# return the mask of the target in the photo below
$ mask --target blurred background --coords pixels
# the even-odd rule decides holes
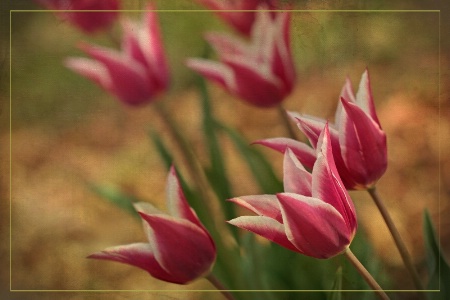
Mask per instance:
[[[148,137],[149,129],[164,135],[164,129],[151,105],[139,108],[126,107],[92,83],[65,68],[61,63],[67,56],[85,56],[76,47],[77,42],[84,41],[114,47],[109,36],[101,35],[86,36],[48,12],[11,12],[11,40],[9,36],[8,10],[2,8],[1,65],[0,85],[2,166],[1,179],[1,255],[7,267],[9,258],[9,236],[11,232],[11,276],[5,267],[0,275],[4,291],[10,279],[12,290],[158,290],[213,289],[207,281],[199,280],[188,286],[180,286],[155,280],[139,269],[120,264],[87,260],[85,256],[110,246],[145,240],[141,225],[125,212],[105,201],[86,188],[86,182],[116,185],[140,198],[151,201],[164,208],[166,171]],[[436,2],[423,6],[422,1],[374,1],[367,5],[355,1],[295,1],[292,8],[310,11],[292,13],[292,43],[298,75],[296,90],[285,102],[286,109],[328,118],[333,118],[340,91],[347,75],[356,89],[365,67],[370,71],[372,88],[379,118],[388,138],[389,163],[387,172],[377,186],[425,280],[426,276],[422,226],[423,209],[428,209],[437,227],[445,255],[450,256],[449,204],[450,184],[450,128],[448,72],[449,66],[448,18],[443,13],[419,11],[426,9],[445,9],[444,4]],[[155,1],[158,8],[180,10],[158,13],[173,79],[171,89],[164,99],[172,114],[199,153],[205,153],[202,144],[199,95],[194,85],[196,76],[184,64],[185,58],[201,56],[206,46],[202,36],[205,31],[232,31],[210,12],[188,12],[187,9],[203,9],[192,0]],[[221,121],[242,133],[249,141],[285,135],[277,111],[251,107],[229,95],[219,87],[209,83],[214,113]],[[413,289],[392,240],[373,203],[364,192],[351,192],[357,209],[360,227],[364,229],[388,273],[392,275],[393,288]],[[221,140],[226,157],[235,195],[254,194],[258,192],[247,169],[226,137]],[[144,295],[123,293],[97,294],[66,293],[57,295],[58,299],[131,299]],[[160,292],[153,294],[156,299],[222,299],[219,294],[203,294],[199,292]],[[53,299],[53,293],[10,294],[2,291],[7,299]],[[9,2],[9,10],[42,9],[30,1]],[[280,174],[282,156],[262,148]],[[127,1],[125,9],[143,9],[145,1]],[[123,12],[121,17],[140,20],[141,12]],[[382,9],[412,9],[416,12],[381,12]],[[111,34],[120,37],[120,27],[117,23]],[[371,10],[338,12],[331,9]]]

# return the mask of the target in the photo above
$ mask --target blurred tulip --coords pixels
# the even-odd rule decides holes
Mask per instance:
[[[362,76],[358,92],[354,95],[350,81],[348,78],[341,92],[340,100],[336,113],[335,124],[329,127],[334,157],[339,174],[347,189],[367,189],[373,187],[386,170],[387,166],[387,153],[386,136],[380,125],[375,109],[370,84],[369,74],[366,69]],[[311,150],[306,144],[286,138],[274,138],[257,141],[255,143],[264,145],[283,153],[288,146],[307,168],[311,168],[315,160]],[[322,119],[290,112],[291,117],[296,121],[299,128],[307,137],[313,148],[316,149],[319,135],[325,125],[326,121]]]
[[[216,258],[216,249],[213,241],[209,234],[187,202],[174,168],[172,167],[169,174],[166,188],[168,207],[170,215],[165,214],[148,203],[139,202],[135,206],[142,218],[145,231],[147,233],[148,243],[136,243],[108,248],[102,251],[88,256],[91,258],[121,262],[138,267],[150,273],[151,276],[164,281],[180,284],[184,284],[201,277],[208,275]]]
[[[289,148],[285,151],[284,162],[284,186],[285,192],[274,195],[257,195],[234,198],[229,200],[255,212],[258,216],[242,216],[228,222],[243,229],[249,230],[289,249],[316,258],[329,258],[344,252],[351,242],[355,234],[357,226],[355,211],[352,201],[339,177],[333,158],[328,125],[326,125],[319,138],[319,144],[317,150],[317,158],[310,175]]]
[[[255,20],[255,10],[262,4],[266,4],[269,9],[275,8],[276,6],[273,0],[198,0],[199,3],[203,5],[212,10],[227,23],[238,31],[247,36],[250,36],[253,24]]]
[[[210,33],[205,37],[215,49],[221,62],[195,58],[189,59],[187,65],[207,78],[223,86],[231,93],[239,97],[250,104],[261,107],[271,107],[280,104],[292,90],[295,83],[295,70],[290,47],[290,16],[288,12],[277,13],[273,19],[269,12],[259,10],[256,16],[256,20],[252,29],[250,41],[247,43],[228,34]]]
[[[87,33],[91,33],[108,28],[117,19],[119,12],[119,0],[34,0],[38,3],[50,10],[67,10],[57,13],[60,18],[67,21]],[[96,10],[91,12],[76,12],[76,10]],[[104,10],[106,12],[101,12],[97,10]],[[70,11],[74,9],[74,13]]]
[[[167,89],[169,81],[169,72],[157,21],[157,16],[150,6],[145,14],[143,24],[140,25],[129,22],[123,22],[124,34],[121,52],[108,48],[84,44],[80,48],[93,58],[92,59],[82,58],[68,58],[65,63],[67,67],[99,84],[102,88],[118,97],[122,101],[130,105],[137,105],[145,103],[152,102],[157,94]]]

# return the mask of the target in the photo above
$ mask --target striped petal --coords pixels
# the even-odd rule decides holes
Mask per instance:
[[[358,106],[343,99],[341,99],[344,108],[341,120],[340,142],[341,146],[341,153],[344,161],[355,182],[364,187],[369,187],[377,181],[384,173],[387,167],[387,155],[386,136],[377,123]]]
[[[180,219],[164,215],[148,215],[140,213],[142,218],[146,221],[151,228],[149,242],[154,254],[156,260],[164,270],[171,274],[181,282],[187,283],[207,273],[210,269],[215,259],[215,247],[207,233],[196,225],[184,219]]]
[[[166,192],[167,204],[170,215],[179,218],[183,218],[195,224],[201,228],[204,228],[195,212],[189,205],[187,201],[181,186],[178,176],[177,176],[175,168],[172,166],[170,169],[169,174],[167,180],[166,188]]]
[[[290,250],[298,252],[298,250],[288,239],[285,233],[285,229],[283,225],[277,221],[271,218],[262,216],[243,216],[236,218],[227,222],[240,228],[250,231],[261,236],[286,248]]]
[[[315,150],[309,146],[304,143],[288,138],[283,138],[272,138],[260,140],[254,142],[251,144],[259,144],[270,148],[284,154],[287,148],[289,148],[301,162],[306,168],[312,169],[316,158]]]
[[[278,221],[278,222],[282,223],[282,219],[278,201],[275,195],[251,195],[249,196],[245,196],[229,199],[229,201],[233,202],[245,208],[246,208],[259,215],[268,217]]]
[[[319,199],[296,194],[287,193],[277,194],[281,206],[286,234],[287,237],[292,244],[304,254],[316,258],[328,258],[336,255],[342,252],[349,244],[351,240],[351,234],[339,212],[331,205]]]
[[[169,273],[159,265],[154,256],[151,248],[148,243],[133,243],[133,244],[117,246],[108,248],[100,252],[89,255],[88,258],[113,261],[128,264],[140,268],[146,271],[156,278],[165,281],[179,284],[183,283]]]
[[[292,150],[288,148],[285,153],[284,158],[284,163],[283,168],[284,174],[283,178],[284,190],[286,192],[295,193],[307,196],[311,196],[311,184],[312,176],[303,166],[295,155]]]

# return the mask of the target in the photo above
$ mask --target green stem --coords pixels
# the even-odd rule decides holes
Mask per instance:
[[[220,201],[210,187],[201,165],[193,151],[185,139],[184,139],[174,121],[164,107],[161,102],[155,102],[153,106],[156,110],[159,116],[166,127],[181,155],[195,189],[199,194],[203,204],[208,212],[206,215],[208,218],[205,222],[211,226],[207,226],[216,244],[221,257],[221,265],[225,270],[226,275],[232,280],[237,277],[232,275],[238,271],[235,261],[234,253],[236,249],[234,240],[225,221],[224,215],[220,210]]]
[[[281,103],[277,106],[277,107],[285,128],[289,137],[295,140],[297,139],[296,133],[293,128],[290,120],[286,110],[284,108]]]
[[[227,300],[235,300],[234,296],[230,293],[216,277],[211,273],[209,275],[205,277],[208,281],[222,293]]]
[[[387,295],[376,281],[363,265],[361,263],[349,248],[348,247],[344,253],[343,254],[357,270],[364,279],[373,290],[376,291],[380,299],[387,300],[389,300],[389,297]]]
[[[413,265],[411,257],[397,229],[392,219],[378,193],[375,187],[371,187],[368,191],[378,208],[392,236],[404,263],[412,277],[415,287],[419,290],[423,290],[424,288],[421,282],[418,274]]]

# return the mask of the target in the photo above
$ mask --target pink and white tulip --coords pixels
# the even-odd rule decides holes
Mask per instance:
[[[139,105],[153,101],[158,94],[167,89],[169,82],[169,72],[161,38],[156,13],[150,9],[146,13],[142,24],[135,24],[131,22],[124,22],[124,38],[123,36],[121,51],[111,49],[103,47],[84,44],[81,45],[81,49],[89,55],[93,59],[81,58],[68,58],[65,62],[66,66],[74,71],[87,78],[94,81],[104,89],[117,97],[123,102],[130,105]]]
[[[275,8],[274,1],[272,0],[198,0],[199,3],[214,11],[218,16],[235,29],[246,36],[250,36],[253,24],[255,20],[255,10],[262,4],[266,4],[270,8]]]
[[[229,223],[262,236],[282,246],[305,255],[317,258],[329,258],[344,252],[350,244],[356,232],[357,224],[354,206],[337,172],[333,157],[328,125],[327,124],[318,138],[317,159],[312,169],[312,173],[308,172],[289,148],[286,149],[284,159],[284,186],[285,192],[274,195],[258,195],[238,197],[229,200],[255,212],[257,216],[242,216],[232,220]]]
[[[151,276],[164,281],[180,284],[186,284],[198,278],[208,275],[214,263],[216,256],[216,249],[213,240],[192,209],[187,202],[174,168],[172,167],[168,176],[166,191],[169,214],[163,213],[148,203],[136,203],[135,207],[141,216],[148,241],[147,243],[136,243],[108,248],[100,252],[92,254],[89,258],[114,261],[131,265],[146,270]]]
[[[256,19],[251,34],[250,41],[244,41],[228,34],[212,33],[207,34],[206,38],[218,54],[220,62],[205,59],[191,58],[186,62],[189,67],[209,79],[222,86],[232,94],[237,96],[246,102],[259,107],[274,107],[284,100],[286,96],[290,94],[294,86],[296,77],[290,45],[290,12],[277,13],[273,19],[269,12],[261,10],[257,12]]]
[[[354,95],[350,80],[347,79],[341,93],[335,119],[335,124],[330,126],[331,142],[337,169],[342,180],[348,189],[363,189],[372,188],[387,169],[387,154],[386,135],[382,129],[376,113],[371,90],[369,74],[366,69],[362,76],[357,94]],[[308,168],[312,167],[315,160],[310,149],[306,144],[286,138],[273,138],[255,142],[284,153],[287,147],[291,149],[302,163]],[[296,121],[299,128],[307,137],[312,147],[316,149],[320,133],[326,124],[326,120],[296,113],[290,113],[291,117]]]
[[[38,3],[52,10],[65,10],[57,13],[57,15],[62,19],[77,27],[86,33],[93,33],[110,27],[117,18],[119,14],[118,10],[120,9],[119,0],[34,0]],[[81,12],[77,10],[85,10],[88,12]],[[89,13],[88,10],[92,10]],[[100,10],[106,10],[103,12]]]

